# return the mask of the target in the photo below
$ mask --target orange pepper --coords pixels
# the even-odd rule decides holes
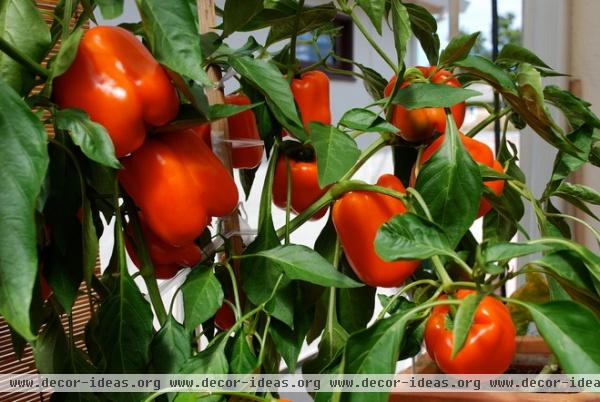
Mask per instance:
[[[104,126],[112,139],[117,157],[122,157],[138,149],[143,144],[148,127],[164,125],[176,117],[179,106],[177,93],[166,72],[137,38],[124,28],[105,26],[98,26],[86,32],[81,40],[75,60],[65,73],[54,80],[53,98],[61,108],[79,108],[87,112],[92,120]]]
[[[228,117],[229,138],[233,140],[260,140],[261,138],[258,129],[255,116],[253,110],[248,110]],[[231,152],[232,164],[233,168],[242,169],[250,169],[258,166],[261,162],[263,154],[263,145],[253,146],[238,148],[233,148]],[[250,99],[244,95],[239,94],[235,95],[230,95],[225,97],[225,103],[237,105],[251,105]]]
[[[306,73],[302,74],[300,79],[293,79],[291,85],[291,89],[295,100],[298,106],[304,126],[307,127],[310,122],[319,122],[325,124],[331,124],[329,80],[328,76],[321,71],[314,70]]]

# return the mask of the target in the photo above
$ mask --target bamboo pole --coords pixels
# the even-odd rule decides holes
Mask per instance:
[[[231,156],[231,145],[226,141],[229,137],[228,127],[226,118],[211,122],[213,151],[222,161],[227,170],[233,175]],[[215,5],[213,0],[197,0],[197,5],[200,29],[200,33],[206,33],[212,30],[216,23]],[[230,215],[222,219],[224,233],[239,232],[240,225],[239,220],[239,214],[237,208]],[[210,105],[224,103],[224,97],[223,88],[219,86],[214,88],[208,88],[206,92]],[[237,255],[243,253],[243,245],[241,237],[237,234],[230,238],[232,247],[232,252]],[[212,81],[218,84],[222,78],[220,69],[215,66],[210,66],[207,72]],[[236,275],[239,279],[239,265],[238,260],[234,260],[233,266],[236,271]]]

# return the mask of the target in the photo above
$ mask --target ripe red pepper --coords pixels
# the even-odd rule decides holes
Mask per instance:
[[[422,142],[432,137],[435,132],[441,133],[445,133],[446,125],[446,117],[444,108],[426,108],[409,110],[399,105],[395,105],[391,123],[401,130],[399,135],[409,142]],[[431,83],[444,83],[451,86],[460,87],[460,83],[451,73],[446,70],[442,69],[436,72],[437,67],[422,67],[417,67]],[[458,128],[460,128],[463,123],[465,115],[465,103],[461,102],[451,107],[452,114]],[[395,84],[397,77],[394,75],[384,90],[385,97],[390,95]],[[412,83],[408,81],[404,81],[399,88],[404,88]]]
[[[504,173],[502,166],[495,158],[491,149],[484,143],[460,133],[460,137],[462,142],[474,161],[485,165],[495,170],[500,173]],[[440,147],[444,141],[445,135],[442,135],[430,144],[422,153],[420,159],[416,161],[416,166],[421,166],[427,162],[431,157]],[[505,184],[505,180],[490,180],[483,183],[498,196],[502,194]],[[483,196],[478,210],[477,217],[485,216],[492,208],[491,203]],[[415,168],[413,168],[411,179],[411,187],[416,183]]]
[[[183,267],[192,267],[200,261],[202,257],[202,253],[200,247],[194,242],[181,246],[173,246],[167,243],[162,240],[150,230],[142,216],[140,216],[140,222],[144,240],[155,270],[155,276],[160,279],[167,279],[173,276]],[[127,235],[125,239],[127,251],[137,268],[141,268],[142,264],[130,239],[133,238],[133,228],[131,224],[128,224],[126,230]]]
[[[149,228],[162,240],[172,245],[179,246],[191,243],[201,234],[210,222],[210,217],[228,215],[236,208],[238,201],[238,191],[232,176],[204,142],[202,135],[202,127],[179,130],[150,137],[140,149],[130,156],[121,160],[123,168],[119,173],[120,182],[142,212]]]
[[[328,188],[320,188],[318,180],[317,164],[314,156],[308,160],[296,160],[292,156],[288,156],[288,160],[291,177],[291,211],[297,214],[301,213],[317,200],[324,195]],[[273,185],[273,202],[278,208],[286,209],[287,201],[287,195],[288,171],[285,156],[280,156],[275,171]],[[327,211],[327,207],[325,207],[315,213],[311,218],[313,221],[319,219],[325,215]]]
[[[292,92],[299,109],[304,126],[307,127],[310,122],[319,122],[325,124],[331,124],[330,98],[329,89],[329,79],[327,75],[321,71],[315,70],[302,74],[300,79],[296,79],[292,80],[291,87]]]
[[[214,319],[215,326],[221,330],[226,331],[230,329],[234,325],[236,321],[235,314],[231,307],[228,303],[223,303],[216,313]]]
[[[98,26],[86,32],[81,40],[75,60],[66,72],[54,80],[53,98],[63,108],[79,108],[87,112],[92,120],[101,124],[106,128],[113,142],[117,156],[122,157],[138,149],[144,141],[148,127],[164,125],[176,117],[179,106],[177,93],[167,74],[143,45],[131,32],[118,27]]]
[[[232,116],[228,117],[229,138],[233,140],[261,140],[254,113],[251,109]],[[238,148],[232,148],[231,155],[233,168],[242,169],[250,169],[259,165],[262,159],[264,146],[260,145]],[[238,94],[225,97],[225,104],[244,105],[251,105],[250,99],[244,95]]]
[[[516,349],[516,330],[509,311],[506,306],[496,299],[490,296],[486,296],[481,301],[475,313],[472,325],[462,350],[452,360],[451,355],[454,341],[452,329],[447,328],[449,309],[448,305],[435,306],[426,324],[424,335],[425,342],[428,353],[442,371],[449,374],[500,374],[506,371],[513,359]],[[455,294],[458,299],[463,299],[475,291],[462,289]],[[446,295],[439,298],[446,299]]]
[[[374,244],[376,235],[381,226],[394,216],[406,212],[406,208],[400,200],[380,193],[363,191],[353,191],[345,194],[335,202],[332,211],[332,218],[346,257],[357,276],[366,284],[376,287],[399,287],[418,267],[421,261],[400,261],[390,262],[382,260],[375,251]],[[380,177],[376,184],[404,193],[406,191],[401,181],[393,175],[387,174]]]

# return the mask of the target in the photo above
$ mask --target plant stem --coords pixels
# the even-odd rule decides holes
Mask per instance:
[[[473,137],[494,121],[504,116],[510,112],[513,108],[508,107],[503,109],[496,114],[491,114],[479,123],[468,132],[465,135],[469,137]]]
[[[403,193],[384,187],[375,185],[371,185],[361,182],[348,180],[333,185],[325,194],[299,215],[289,222],[288,228],[284,227],[278,229],[277,234],[279,238],[282,238],[288,229],[291,233],[308,220],[319,210],[327,205],[347,192],[352,191],[369,191],[381,193],[401,200],[406,202],[406,197]]]
[[[27,55],[21,52],[11,44],[4,39],[5,38],[0,37],[0,50],[19,63],[30,70],[34,72],[41,77],[48,78],[50,71],[39,64],[32,59]]]
[[[443,287],[448,287],[452,286],[453,282],[442,263],[440,257],[438,256],[433,256],[431,258],[435,272],[438,277],[442,282]]]
[[[235,307],[235,314],[236,320],[240,320],[242,309],[241,311],[241,306],[238,287],[237,284],[237,279],[234,271],[231,265],[227,262],[225,262],[225,266],[229,274],[232,285],[234,295]]]
[[[124,199],[127,212],[134,231],[136,243],[136,251],[140,258],[142,265],[140,269],[140,273],[146,285],[152,306],[153,306],[159,322],[161,326],[167,321],[167,314],[154,273],[154,268],[145,240],[137,212],[129,197],[125,196]]]
[[[258,361],[257,367],[261,367],[264,360],[264,359],[266,340],[271,321],[271,316],[267,315],[265,326],[262,337],[261,338],[261,347],[259,352]]]
[[[570,219],[581,224],[591,231],[594,235],[596,239],[596,240],[600,245],[600,232],[593,227],[588,223],[583,220],[573,216],[565,214],[555,213],[550,213],[546,212],[545,214],[546,216],[563,218],[568,219]]]
[[[399,289],[384,307],[377,317],[377,320],[382,319],[393,304],[396,300],[409,290],[415,287],[425,284],[436,286],[440,285],[438,282],[430,279],[421,279],[423,280],[418,280],[402,287]]]
[[[369,146],[360,156],[358,160],[355,164],[340,180],[341,181],[347,180],[351,178],[364,164],[369,159],[377,152],[383,148],[387,145],[387,139],[382,136],[371,144]]]
[[[353,22],[373,48],[391,68],[393,72],[397,74],[398,68],[395,64],[385,52],[377,43],[371,35],[361,20],[354,11],[350,11],[350,16]]]
[[[296,61],[296,49],[297,35],[300,23],[301,16],[304,5],[305,0],[299,0],[298,5],[298,11],[294,23],[294,28],[293,33],[291,38],[290,49],[290,57],[288,61],[288,82],[291,83],[294,78],[294,72]]]

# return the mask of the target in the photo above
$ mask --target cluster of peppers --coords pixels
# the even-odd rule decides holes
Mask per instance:
[[[366,284],[375,287],[399,287],[420,265],[421,261],[383,261],[375,251],[374,242],[379,228],[394,216],[406,212],[406,207],[399,199],[375,192],[353,191],[344,194],[334,202],[332,209],[332,220],[347,258],[356,275]],[[474,321],[464,346],[458,356],[452,357],[453,334],[447,325],[448,306],[439,306],[434,309],[425,327],[424,337],[428,353],[445,373],[502,373],[509,367],[516,349],[515,338],[516,330],[506,306],[493,297],[486,296],[480,303],[474,316]],[[320,188],[314,153],[309,148],[290,146],[277,163],[273,185],[273,202],[280,208],[286,208],[288,171],[291,182],[290,210],[298,215],[324,195],[328,188]],[[443,108],[426,108],[410,110],[398,105],[393,107],[391,121],[400,130],[399,134],[405,141],[415,143],[429,143],[420,154],[412,170],[410,184],[414,186],[419,169],[439,149],[445,138],[444,134],[431,141],[436,133],[445,133],[446,125],[446,116]],[[312,121],[330,124],[329,97],[329,83],[326,75],[317,71],[313,71],[292,82],[292,89],[305,125]],[[501,173],[503,169],[488,146],[461,133],[461,141],[473,159]],[[460,83],[450,72],[436,67],[417,67],[419,80],[459,87]],[[405,194],[406,190],[401,181],[392,174],[383,174],[376,184]],[[465,115],[465,102],[450,107],[458,128],[462,126]],[[501,195],[504,188],[504,180],[490,180],[483,183],[496,195]],[[486,198],[482,196],[477,217],[482,217],[490,211],[492,206]],[[385,95],[389,97],[397,79],[393,76],[385,90]],[[311,219],[320,219],[328,212],[326,206],[313,215]],[[461,299],[474,292],[460,289],[454,296]],[[415,81],[405,80],[399,87],[403,88]]]
[[[161,134],[147,134],[152,128],[164,126],[177,117],[179,105],[178,94],[165,70],[132,34],[122,28],[98,26],[88,31],[81,41],[75,61],[67,72],[55,80],[55,100],[62,107],[81,108],[107,129],[123,167],[119,174],[120,183],[137,205],[143,234],[158,278],[171,278],[182,266],[193,266],[201,260],[202,254],[195,242],[214,217],[226,216],[236,209],[239,193],[231,175],[212,151],[210,125],[204,124],[185,129],[161,130]],[[406,206],[398,199],[376,192],[352,191],[341,196],[332,206],[332,219],[348,261],[358,277],[366,284],[376,287],[399,287],[419,267],[420,261],[384,261],[375,253],[374,242],[378,229],[393,216],[406,212]],[[425,340],[428,351],[442,370],[448,373],[501,373],[508,367],[515,350],[515,329],[506,307],[494,298],[486,296],[479,304],[470,333],[461,352],[452,359],[452,331],[446,326],[447,306],[435,307],[426,325]],[[277,161],[273,186],[273,203],[282,209],[287,207],[288,176],[291,180],[290,211],[300,214],[329,190],[319,186],[317,167],[314,153],[310,147],[295,143]],[[311,71],[291,81],[291,88],[305,127],[312,122],[331,124],[328,77],[320,71]],[[427,143],[436,133],[445,133],[445,111],[441,108],[408,109],[394,105],[391,120],[406,142]],[[256,140],[260,138],[253,112],[248,110],[229,118],[230,137],[241,140]],[[502,173],[502,167],[487,145],[461,134],[461,140],[475,161]],[[232,160],[234,168],[252,168],[259,165],[264,153],[261,145],[232,150]],[[419,67],[419,79],[459,87],[460,83],[447,71],[433,67]],[[411,186],[415,183],[419,169],[440,147],[444,139],[442,134],[425,148],[413,168]],[[403,193],[407,190],[397,177],[385,173],[376,184]],[[225,304],[217,317],[218,327],[230,327],[235,319]],[[461,127],[465,114],[464,101],[450,108],[457,126]],[[503,192],[504,180],[491,180],[483,183],[498,196]],[[225,97],[228,104],[246,105],[251,102],[243,94]],[[477,216],[483,216],[492,208],[488,200],[482,198]],[[128,251],[137,267],[141,264],[131,243],[127,241]],[[498,357],[481,363],[481,358],[472,358],[473,354]],[[319,219],[327,213],[326,207],[312,215],[312,219]],[[388,97],[395,84],[395,76],[384,90]],[[466,297],[470,291],[462,290],[454,295],[460,299]],[[405,87],[415,81],[405,80],[400,87]],[[132,228],[125,230],[132,239]]]
[[[211,222],[211,218],[225,216],[233,212],[238,204],[238,190],[232,176],[212,151],[210,124],[201,124],[191,128],[166,130],[164,126],[176,118],[179,108],[179,97],[168,73],[133,34],[119,27],[99,26],[87,31],[80,42],[76,58],[70,68],[54,81],[54,98],[58,106],[83,109],[92,119],[105,127],[123,166],[119,173],[119,182],[138,207],[142,231],[158,279],[172,278],[182,267],[194,266],[202,259],[202,253],[195,241]],[[245,111],[229,118],[230,131],[235,140],[260,140],[254,116],[251,111]],[[263,146],[233,149],[232,158],[234,168],[252,168],[259,164],[263,155]],[[133,245],[134,231],[128,226],[126,246],[135,266],[142,267]],[[226,103],[240,105],[250,104],[249,99],[241,94],[226,97]],[[163,127],[161,132],[152,134],[152,128]]]

